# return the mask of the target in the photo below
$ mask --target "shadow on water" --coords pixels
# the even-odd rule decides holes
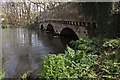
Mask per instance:
[[[65,36],[67,37],[63,36],[59,38],[61,39],[61,41],[65,47],[66,45],[70,46],[70,42],[73,41],[75,41],[79,39],[73,36]]]
[[[60,43],[55,43],[58,45],[62,44],[65,51],[67,45],[70,46],[70,42],[73,41],[75,41],[79,39],[75,33],[73,31],[72,35],[62,35],[51,32],[47,32],[48,36],[49,34],[48,38],[51,40],[57,38],[61,39],[60,40]],[[64,52],[64,51],[63,50],[63,52]]]
[[[51,32],[46,31],[48,32],[44,31],[41,31],[37,32],[37,33],[39,41],[41,37],[41,33],[42,34],[42,38],[45,39],[43,40],[49,43],[49,45],[47,43],[48,46],[50,45],[54,46],[52,47],[51,48],[52,51],[49,51],[50,54],[54,54],[63,53],[66,47],[64,44],[64,43],[61,42],[60,36],[56,36],[52,35],[55,33]],[[46,44],[45,43],[45,45],[46,45]]]

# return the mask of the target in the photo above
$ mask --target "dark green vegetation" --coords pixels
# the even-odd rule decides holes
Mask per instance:
[[[5,77],[5,73],[4,68],[0,73],[0,80],[1,80]]]
[[[81,11],[81,9],[84,15],[88,15],[93,17],[93,21],[95,21],[97,25],[97,27],[93,26],[88,26],[87,29],[90,37],[94,37],[109,38],[115,38],[120,37],[120,32],[119,34],[120,28],[120,21],[119,23],[120,19],[120,1],[119,3],[115,2],[117,3],[111,2],[88,2],[84,3],[76,3],[76,7],[77,6],[79,11]],[[78,13],[81,14],[81,12]]]
[[[7,24],[0,23],[0,25],[2,28],[6,28],[7,26]]]
[[[3,68],[1,71],[0,69],[0,80],[2,80],[5,76],[5,72]],[[1,64],[3,62],[1,61],[0,61]],[[1,67],[0,66],[0,68],[1,68]]]
[[[64,54],[57,54],[59,55],[52,54],[48,55],[44,60],[42,67],[42,73],[40,75],[40,79],[41,77],[44,78],[102,78],[119,79],[120,77],[120,43],[120,39],[105,40],[89,39],[84,39],[80,38],[79,40],[71,42],[72,48],[71,48],[67,46],[67,48]]]

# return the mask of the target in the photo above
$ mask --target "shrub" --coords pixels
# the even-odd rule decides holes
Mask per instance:
[[[5,76],[5,72],[3,68],[0,73],[0,80],[2,80]]]
[[[47,78],[99,78],[97,77],[102,78],[117,79],[119,79],[120,75],[120,68],[119,57],[120,43],[120,39],[114,39],[108,40],[106,39],[102,40],[98,40],[94,38],[95,39],[86,39],[80,38],[79,40],[71,42],[72,48],[71,48],[67,46],[67,51],[66,49],[65,54],[57,54],[59,55],[52,54],[48,55],[44,60],[42,67],[42,73],[40,77]],[[97,53],[99,53],[99,55],[94,55]],[[112,58],[115,54],[116,57]],[[91,54],[88,54],[89,53]]]
[[[120,38],[117,39],[107,40],[106,39],[103,45],[104,48],[113,49],[120,49]]]
[[[1,70],[0,71],[0,80],[2,80],[5,76],[5,70],[3,69]],[[1,64],[3,62],[1,61],[0,61]]]
[[[75,50],[74,50],[69,47],[67,47],[67,51],[66,49],[65,54],[61,54],[55,55],[56,54],[51,54],[45,58],[44,63],[43,61],[42,76],[40,77],[49,78],[78,78],[85,77],[92,78],[96,77],[96,75],[93,70],[92,67],[93,63],[94,64],[97,57],[97,55],[87,55],[83,52],[82,52],[79,50],[78,49],[76,53],[75,54]]]
[[[96,53],[98,50],[102,45],[102,41],[99,40],[94,38],[92,39],[88,39],[80,38],[80,39],[76,41],[72,41],[70,42],[72,46],[75,50],[78,49],[76,50],[81,50],[87,53]]]

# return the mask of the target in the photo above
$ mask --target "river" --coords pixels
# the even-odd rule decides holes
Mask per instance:
[[[2,47],[3,65],[4,70],[5,68],[6,75],[5,73],[5,78],[15,78],[22,75],[24,73],[29,72],[27,71],[32,71],[38,68],[41,64],[43,60],[44,56],[45,56],[49,54],[55,53],[63,53],[66,47],[66,43],[63,43],[67,41],[67,39],[61,38],[57,36],[53,36],[48,34],[47,33],[40,30],[29,30],[26,28],[15,28],[9,29],[11,28],[4,28],[6,29],[2,29]]]

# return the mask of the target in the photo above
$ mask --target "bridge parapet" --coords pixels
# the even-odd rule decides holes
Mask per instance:
[[[44,20],[38,23],[41,23],[39,24],[44,23],[55,23],[68,25],[72,25],[84,27],[92,26],[97,27],[97,26],[96,22],[83,22],[79,21],[81,22],[75,21],[68,21],[67,19],[67,21],[60,19],[56,19],[52,20]]]

